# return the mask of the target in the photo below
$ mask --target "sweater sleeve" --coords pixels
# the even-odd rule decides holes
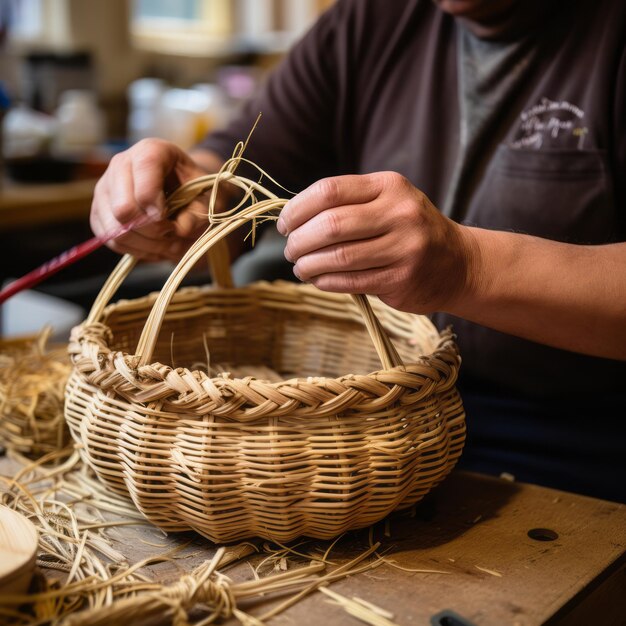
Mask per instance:
[[[257,97],[252,99],[226,128],[208,135],[198,147],[213,151],[226,159],[230,157],[237,142],[245,140],[260,113],[261,117],[246,150],[245,157],[255,163],[291,191],[297,192],[316,180],[336,173],[336,157],[333,145],[337,92],[339,88],[336,58],[339,35],[344,12],[343,3],[338,2],[321,16],[311,29],[291,50],[266,80]]]

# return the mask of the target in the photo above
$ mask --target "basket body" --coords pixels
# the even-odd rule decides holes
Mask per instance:
[[[70,344],[73,368],[66,390],[66,419],[74,438],[82,444],[81,455],[103,481],[116,492],[129,495],[146,518],[167,531],[194,529],[215,542],[227,542],[253,536],[284,541],[303,535],[323,539],[377,522],[393,510],[413,505],[450,472],[461,452],[465,436],[465,415],[455,385],[460,359],[450,332],[438,333],[427,318],[394,311],[377,301],[370,304],[406,365],[383,370],[356,308],[347,296],[321,292],[310,286],[279,282],[256,284],[237,289],[189,288],[179,290],[167,310],[151,364],[139,366],[133,350],[156,296],[109,305],[100,323],[75,327]],[[269,367],[281,376],[277,383],[250,377],[206,374],[208,362]]]

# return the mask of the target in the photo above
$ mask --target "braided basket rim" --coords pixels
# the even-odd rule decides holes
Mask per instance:
[[[190,376],[199,382],[209,380],[219,389],[228,388],[241,383],[259,388],[280,389],[293,383],[305,381],[310,384],[327,388],[334,382],[341,384],[365,377],[389,385],[394,374],[414,375],[419,372],[420,377],[431,380],[435,386],[430,389],[431,393],[446,391],[456,383],[461,359],[452,328],[448,327],[439,331],[426,316],[397,311],[375,299],[372,303],[377,313],[384,310],[407,319],[419,318],[419,323],[428,327],[432,337],[434,348],[431,353],[418,355],[409,363],[390,368],[382,368],[363,374],[348,373],[337,377],[323,376],[296,376],[273,382],[260,379],[253,376],[237,377],[228,372],[215,376],[209,376],[205,371],[181,366],[175,367],[156,361],[144,366],[138,365],[140,355],[110,349],[114,332],[104,323],[80,324],[72,329],[68,350],[74,367],[81,361],[80,373],[85,378],[96,372],[101,377],[109,372],[122,370],[127,383],[141,390],[152,382],[160,383],[174,373],[184,380]],[[272,289],[275,284],[338,302],[346,295],[323,292],[310,285],[291,283],[284,281],[275,282],[259,281],[250,285],[231,288],[217,288],[222,292],[242,292]],[[135,303],[151,303],[159,293],[154,292],[133,300],[124,299],[108,305],[104,310],[104,319],[119,308]],[[190,293],[216,289],[210,285],[185,287],[178,291],[173,301]],[[450,376],[442,376],[442,370],[450,370]],[[346,298],[346,306],[350,304]]]

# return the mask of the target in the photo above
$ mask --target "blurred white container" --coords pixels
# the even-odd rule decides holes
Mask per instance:
[[[199,83],[192,85],[191,89],[203,93],[205,98],[205,107],[203,116],[204,122],[204,128],[199,128],[199,134],[203,137],[206,133],[223,126],[228,120],[228,114],[226,98],[222,89],[219,85],[212,83]]]
[[[223,103],[218,86],[210,84],[201,84],[189,89],[172,88],[165,91],[160,101],[157,118],[157,136],[173,142],[183,149],[188,149],[198,142],[208,133],[223,123],[225,114]]]
[[[19,104],[6,113],[2,122],[2,152],[5,158],[19,158],[35,156],[46,151],[55,134],[57,124],[54,118],[34,110],[23,104]]]
[[[239,26],[239,39],[242,47],[273,52],[283,52],[291,45],[310,27],[325,5],[330,4],[329,0],[282,0],[278,2],[274,0],[240,0],[237,4],[237,22]]]
[[[58,107],[55,114],[57,121],[56,135],[53,144],[53,152],[58,155],[69,156],[80,156],[91,151],[105,140],[105,123],[103,114],[98,106],[94,92],[86,90],[67,90],[60,95]]]

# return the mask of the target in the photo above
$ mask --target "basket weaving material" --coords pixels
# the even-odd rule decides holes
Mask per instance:
[[[48,346],[51,328],[46,327],[36,336],[0,340],[0,444],[32,458],[37,458],[60,449],[69,441],[69,433],[63,417],[64,387],[71,370],[65,345]]]
[[[285,541],[303,535],[324,539],[377,522],[395,509],[412,506],[449,473],[461,453],[465,435],[464,411],[455,385],[460,359],[449,329],[440,335],[427,318],[395,311],[379,301],[322,292],[310,286],[285,282],[259,283],[239,288],[212,287],[176,289],[183,275],[204,254],[249,215],[211,228],[181,262],[160,293],[107,306],[106,302],[134,264],[130,256],[124,259],[110,278],[85,323],[73,330],[70,345],[73,368],[66,390],[66,419],[86,461],[112,490],[130,496],[140,511],[152,522],[168,531],[192,529],[219,543],[254,536]],[[283,378],[278,382],[268,382],[251,376],[211,375],[211,362],[270,368]]]

